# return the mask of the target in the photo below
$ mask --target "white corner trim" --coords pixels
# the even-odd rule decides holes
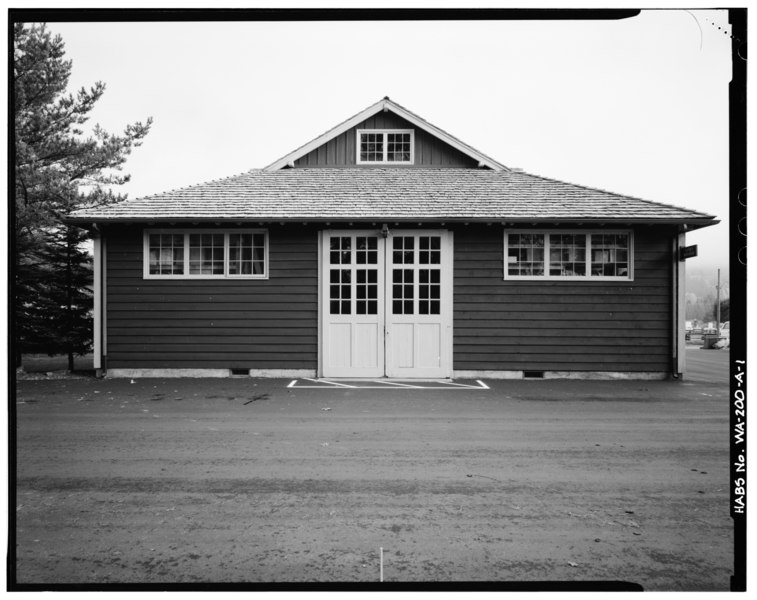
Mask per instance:
[[[684,260],[680,260],[680,251],[686,244],[686,233],[680,233],[673,241],[673,288],[674,292],[673,305],[673,330],[672,334],[676,372],[683,375],[686,370],[685,312],[686,314],[686,264]]]
[[[323,341],[324,319],[323,299],[325,295],[325,288],[324,273],[326,268],[324,265],[324,258],[325,250],[323,245],[325,236],[324,230],[320,229],[317,234],[317,246],[318,250],[317,255],[318,259],[317,266],[318,285],[317,300],[318,304],[317,329],[317,364],[316,377],[323,375]]]
[[[102,355],[103,353],[102,340],[102,239],[100,235],[96,235],[93,240],[93,337],[93,368],[98,369],[102,368]]]
[[[391,111],[408,121],[417,127],[436,137],[477,161],[480,166],[487,166],[496,171],[506,170],[506,167],[474,149],[427,122],[423,121],[413,114],[386,98],[385,98],[376,103],[323,134],[264,168],[263,171],[276,171],[295,161],[301,157],[355,126],[376,113],[383,111]]]

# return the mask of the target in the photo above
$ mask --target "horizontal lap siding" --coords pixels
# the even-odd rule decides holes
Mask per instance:
[[[488,227],[455,230],[454,297],[454,369],[461,370],[611,371],[625,372],[634,371],[666,372],[670,370],[671,342],[671,233],[662,229],[638,228],[634,235],[634,282],[507,281],[503,279],[504,259],[503,232],[501,228]]]
[[[107,233],[107,365],[111,368],[166,368],[315,369],[317,364],[317,231],[311,228],[271,227],[269,231],[269,280],[145,280],[142,276],[142,228],[122,228]]]

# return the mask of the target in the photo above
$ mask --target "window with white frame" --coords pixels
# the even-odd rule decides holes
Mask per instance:
[[[585,231],[506,231],[504,237],[505,262],[504,279],[539,280],[544,279],[567,280],[631,280],[633,276],[632,266],[633,248],[633,237],[630,231],[589,232]]]
[[[267,232],[263,230],[238,230],[228,231],[196,230],[145,230],[144,235],[144,277],[165,279],[250,278],[266,279],[268,275],[268,247]]]
[[[398,164],[413,164],[414,130],[357,130],[357,164],[383,164],[387,163]]]

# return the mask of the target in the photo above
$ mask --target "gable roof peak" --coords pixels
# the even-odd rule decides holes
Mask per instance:
[[[487,156],[405,108],[385,95],[382,99],[290,153],[264,168],[265,171],[274,171],[291,165],[299,158],[355,126],[366,119],[381,111],[390,111],[477,161],[479,167],[486,168],[496,171],[507,171],[508,168]]]

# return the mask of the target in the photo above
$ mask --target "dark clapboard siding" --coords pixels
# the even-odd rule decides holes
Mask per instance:
[[[315,369],[317,365],[317,232],[315,228],[286,226],[269,228],[269,280],[145,280],[142,276],[142,227],[108,230],[107,236],[107,367],[112,368],[176,368]]]
[[[671,232],[662,229],[638,228],[635,232],[635,278],[628,282],[507,281],[503,279],[504,253],[502,227],[484,227],[455,230],[454,295],[454,370],[488,370],[668,372],[671,364]]]
[[[448,167],[477,167],[477,162],[468,156],[415,126],[396,114],[389,112],[381,112],[369,118],[295,161],[295,168],[357,166],[356,161],[356,129],[413,129],[415,133],[415,159],[413,165],[391,165],[400,168],[443,166]],[[359,165],[360,168],[371,168],[371,165]]]

